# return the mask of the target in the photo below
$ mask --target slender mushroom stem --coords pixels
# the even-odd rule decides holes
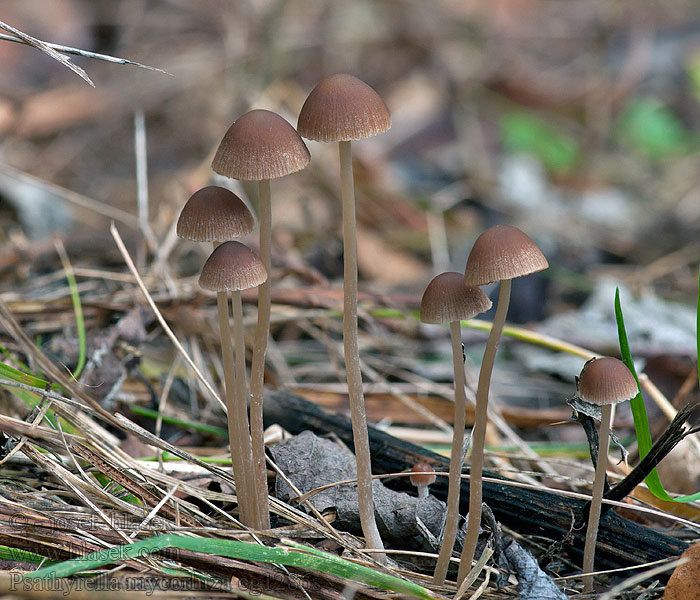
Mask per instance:
[[[461,470],[463,462],[463,443],[465,430],[466,410],[466,402],[464,364],[461,340],[461,329],[459,321],[452,321],[450,325],[450,331],[452,347],[455,395],[455,411],[449,475],[449,482],[445,530],[434,574],[433,585],[440,585],[444,583],[453,549],[459,521],[459,503],[461,483]]]
[[[601,406],[601,420],[600,424],[598,458],[596,466],[594,482],[584,549],[583,566],[583,574],[584,592],[589,593],[593,591],[593,576],[589,574],[594,572],[594,561],[596,545],[606,473],[612,414],[612,404]]]
[[[250,398],[250,425],[251,429],[253,474],[256,497],[257,529],[269,529],[270,523],[264,445],[263,404],[265,360],[269,331],[271,301],[270,280],[271,258],[271,201],[270,180],[260,180],[259,185],[259,222],[260,258],[268,274],[268,278],[258,289],[258,317],[251,363]]]
[[[245,348],[241,292],[232,290],[231,301],[233,316],[233,336],[235,348],[235,408],[232,414],[236,420],[242,440],[241,445],[244,453],[240,458],[246,473],[246,482],[249,487],[247,491],[250,504],[246,506],[249,510],[248,517],[250,521],[250,526],[257,528],[255,501],[254,476],[252,469],[252,454],[250,442],[247,408],[247,394]]]
[[[472,435],[472,448],[470,464],[469,508],[467,529],[458,574],[458,586],[462,583],[471,568],[477,543],[481,519],[483,456],[487,418],[487,409],[491,376],[499,342],[510,302],[511,280],[501,280],[497,308],[494,316],[493,325],[486,344],[478,381],[475,412],[475,419]]]
[[[229,318],[227,292],[217,292],[217,304],[220,338],[224,372],[228,430],[234,476],[239,507],[239,518],[245,525],[249,524],[247,511],[249,507],[247,496],[250,488],[246,480],[248,471],[242,457],[246,456],[247,449],[236,416],[236,382],[233,349]],[[214,243],[215,249],[218,244]]]
[[[357,464],[357,482],[359,511],[362,530],[368,547],[374,549],[383,550],[384,548],[375,519],[372,486],[371,460],[360,365],[357,324],[357,304],[358,282],[355,201],[352,161],[351,141],[340,141],[339,146],[343,224],[344,280],[344,309],[343,330],[344,352],[349,395],[354,446]],[[385,554],[379,553],[374,556],[380,562],[385,564],[387,559]]]

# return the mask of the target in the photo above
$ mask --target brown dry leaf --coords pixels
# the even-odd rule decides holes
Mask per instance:
[[[11,102],[5,98],[0,98],[0,135],[4,134],[14,125],[16,118],[16,112],[12,102]]]
[[[58,133],[66,129],[83,123],[93,121],[109,109],[108,97],[100,91],[82,86],[71,85],[34,94],[25,101],[20,113],[16,131],[18,135],[26,137],[35,137],[46,136]]]
[[[358,248],[358,262],[359,270],[363,277],[377,282],[389,288],[397,286],[412,284],[421,281],[425,281],[429,276],[428,270],[424,264],[408,254],[397,251],[390,247],[376,234],[365,230],[359,230],[357,234]]]

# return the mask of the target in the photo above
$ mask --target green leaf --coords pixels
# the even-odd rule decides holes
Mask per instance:
[[[271,547],[247,542],[166,534],[130,544],[110,548],[44,568],[26,575],[25,579],[51,579],[70,576],[88,569],[93,569],[117,562],[138,558],[150,553],[173,547],[186,550],[236,559],[278,564],[320,571],[376,587],[428,600],[434,598],[427,589],[412,582],[359,565],[331,554],[298,544],[291,544],[295,547]]]
[[[622,141],[638,152],[654,160],[662,159],[670,155],[682,153],[685,149],[688,140],[684,127],[680,121],[670,109],[654,98],[636,98],[628,107],[622,116],[619,123],[619,134]]]
[[[499,124],[503,146],[510,152],[520,152],[535,155],[548,171],[559,173],[570,171],[575,165],[579,158],[579,148],[575,138],[558,132],[554,127],[537,117],[526,113],[519,112],[507,114],[501,119]]]
[[[631,405],[640,458],[646,457],[652,446],[651,435],[646,411],[637,374],[633,362],[625,327],[618,287],[615,297],[615,313],[622,360],[629,369],[637,381],[638,393],[631,401]],[[700,499],[700,492],[691,495],[672,498],[665,490],[655,469],[646,477],[645,481],[650,491],[659,499],[668,501],[685,502],[690,502]]]

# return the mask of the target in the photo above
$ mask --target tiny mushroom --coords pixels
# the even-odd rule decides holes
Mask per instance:
[[[252,231],[254,224],[253,216],[243,201],[229,190],[216,186],[209,186],[196,191],[189,199],[182,210],[177,223],[176,230],[179,237],[193,241],[204,242],[212,242],[215,249],[219,243],[244,236]],[[235,367],[229,317],[227,293],[223,291],[217,291],[217,304],[222,357],[224,372],[227,415],[233,469],[239,503],[239,517],[244,524],[253,525],[251,518],[256,506],[253,484],[249,480],[252,475],[252,451],[248,429],[243,427],[244,423],[234,416],[236,387]]]
[[[469,287],[465,285],[463,273],[447,272],[437,276],[428,284],[421,300],[420,315],[421,321],[431,323],[449,323],[452,349],[455,393],[455,401],[452,446],[451,451],[445,532],[434,574],[433,584],[440,585],[444,583],[457,531],[459,519],[459,505],[466,411],[465,377],[460,324],[461,319],[469,319],[490,309],[493,304],[479,287]]]
[[[663,598],[663,600],[700,600],[700,542],[696,542],[686,549],[683,553],[680,558],[685,560],[685,562],[677,566],[671,576],[666,586]]]
[[[577,394],[580,399],[601,408],[601,416],[599,436],[599,447],[584,549],[583,568],[585,592],[593,592],[593,576],[595,551],[606,473],[613,405],[634,398],[639,391],[636,379],[622,361],[612,357],[603,357],[590,359],[584,366],[577,381]]]
[[[343,229],[344,279],[344,320],[343,331],[344,351],[358,479],[358,498],[361,526],[368,547],[383,550],[383,545],[376,523],[372,490],[371,463],[359,357],[357,326],[357,252],[355,198],[352,164],[351,141],[375,136],[389,129],[391,125],[391,118],[387,107],[374,89],[354,76],[346,74],[337,74],[325,78],[311,91],[300,112],[297,128],[300,134],[308,139],[326,142],[338,142],[339,148]],[[376,554],[375,559],[386,564],[386,554]]]
[[[428,488],[435,482],[436,478],[433,467],[429,464],[424,462],[419,462],[413,465],[409,479],[412,485],[416,487],[419,500],[420,499],[427,498],[429,493]]]
[[[270,181],[304,169],[310,161],[310,153],[297,131],[281,116],[268,110],[255,109],[239,117],[230,127],[222,139],[212,163],[213,171],[230,178],[258,182],[260,239],[260,259],[269,274],[271,267],[271,196]],[[251,399],[250,406],[253,466],[257,499],[255,529],[266,529],[270,527],[263,434],[263,394],[265,359],[269,330],[271,302],[270,281],[268,280],[259,288],[258,315],[251,367]]]
[[[481,518],[483,455],[487,417],[487,409],[491,376],[498,346],[510,302],[511,279],[530,274],[548,268],[548,262],[535,243],[524,233],[515,227],[507,225],[496,225],[483,232],[476,240],[467,261],[464,280],[467,286],[480,286],[495,282],[500,282],[498,301],[492,327],[487,342],[479,374],[476,399],[475,420],[472,436],[472,449],[470,467],[469,517],[458,575],[458,584],[462,583],[471,567],[478,539]]]

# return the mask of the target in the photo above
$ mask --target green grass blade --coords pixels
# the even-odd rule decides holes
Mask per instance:
[[[161,415],[162,421],[166,423],[196,430],[201,432],[215,435],[226,438],[228,435],[228,430],[220,427],[201,423],[197,423],[171,416],[165,415]],[[142,406],[134,405],[130,407],[132,412],[138,415],[154,419],[158,419],[158,411]]]
[[[333,555],[324,553],[314,549],[296,545],[295,548],[281,547],[271,547],[245,542],[206,538],[200,538],[166,534],[127,545],[110,548],[80,558],[67,561],[38,570],[26,576],[27,579],[46,579],[67,577],[86,570],[98,568],[115,562],[133,559],[171,547],[197,552],[237,559],[279,564],[316,570],[395,592],[429,600],[433,598],[427,589],[414,583],[356,564]]]
[[[77,381],[86,363],[86,335],[82,307],[77,282],[73,271],[67,263],[65,270],[66,279],[68,283],[71,295],[75,317],[79,346],[79,354],[78,363],[73,374],[73,376]]]
[[[48,559],[44,556],[28,551],[16,548],[0,545],[0,559],[3,560],[15,562],[28,562],[38,564],[46,563]]]
[[[615,297],[615,313],[622,360],[629,369],[637,381],[638,393],[630,402],[632,410],[640,457],[643,458],[650,450],[652,446],[651,435],[646,411],[637,374],[633,362],[625,327],[618,287]],[[663,487],[659,478],[657,470],[655,469],[646,477],[645,481],[650,491],[659,499],[668,501],[689,502],[700,499],[700,493],[674,498],[670,497]]]
[[[48,389],[50,385],[49,382],[31,375],[27,374],[4,363],[0,362],[0,377],[13,381],[34,387],[44,389]]]

